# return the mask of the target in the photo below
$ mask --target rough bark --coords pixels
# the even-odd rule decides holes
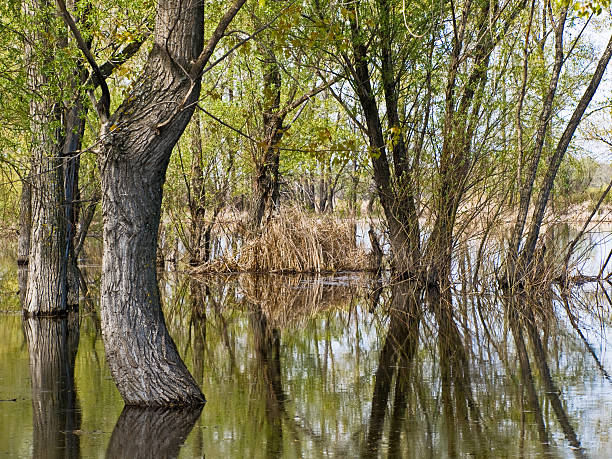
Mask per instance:
[[[107,358],[113,377],[127,405],[191,405],[204,403],[204,396],[182,361],[164,321],[157,284],[156,253],[163,185],[171,152],[190,119],[200,91],[201,74],[222,34],[245,0],[236,0],[224,15],[208,43],[203,50],[203,3],[198,1],[158,0],[153,46],[144,70],[133,91],[102,128],[103,143],[99,156],[102,184],[103,242],[104,249],[102,270],[101,323]]]
[[[33,48],[32,43],[40,43],[49,32],[50,19],[46,16],[49,6],[46,1],[30,0],[24,3],[24,11],[31,19],[36,18],[41,23],[41,27],[33,32],[26,42],[25,52],[28,63],[27,80],[28,86],[33,95],[30,103],[31,149],[32,166],[31,171],[31,222],[27,288],[23,305],[24,313],[28,315],[51,315],[63,313],[67,309],[65,264],[62,256],[65,239],[65,225],[62,205],[64,195],[61,154],[61,109],[48,92],[49,78],[44,69],[44,64],[52,59],[52,48],[42,50],[42,56]]]
[[[17,255],[18,275],[18,285],[21,304],[24,306],[27,287],[30,240],[31,216],[31,186],[29,177],[22,180],[22,189],[20,197],[19,229]]]
[[[255,166],[253,185],[253,201],[249,218],[253,230],[258,230],[261,226],[265,216],[271,212],[274,202],[274,193],[278,186],[278,175],[280,159],[278,147],[283,135],[282,125],[284,117],[280,110],[281,86],[281,75],[279,66],[273,51],[270,50],[264,53],[267,55],[263,65],[263,116],[264,144],[260,159]]]

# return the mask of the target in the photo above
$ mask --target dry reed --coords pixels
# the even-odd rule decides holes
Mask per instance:
[[[243,241],[233,252],[228,252],[194,269],[193,273],[218,272],[260,272],[283,273],[321,273],[343,271],[373,271],[372,257],[365,249],[356,245],[354,222],[329,215],[314,217],[298,210],[287,210],[269,221],[259,233],[254,235],[244,232]]]

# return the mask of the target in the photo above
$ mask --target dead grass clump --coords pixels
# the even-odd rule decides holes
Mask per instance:
[[[363,248],[357,247],[353,222],[332,216],[311,216],[297,210],[289,210],[269,221],[258,235],[245,235],[242,244],[236,248],[235,252],[228,252],[197,268],[195,273],[214,272],[262,272],[285,273],[318,273],[342,271],[371,271],[373,265],[369,253]]]

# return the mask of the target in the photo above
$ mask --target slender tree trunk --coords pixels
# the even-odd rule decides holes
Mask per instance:
[[[525,246],[521,254],[521,266],[528,266],[532,261],[545,212],[558,170],[576,130],[586,110],[597,90],[612,56],[612,35],[600,59],[596,69],[590,81],[572,115],[558,143],[552,156],[549,161],[541,190],[538,196]]]
[[[397,142],[393,152],[393,164],[396,171],[402,178],[395,188],[391,174],[385,139],[378,106],[372,85],[368,64],[369,60],[366,46],[359,37],[360,30],[356,18],[351,15],[352,43],[355,81],[354,86],[362,108],[366,122],[368,139],[371,149],[378,154],[372,155],[373,174],[378,194],[388,227],[394,269],[402,276],[412,276],[418,271],[420,247],[420,231],[414,200],[413,185],[405,169],[407,163],[406,152],[403,142]],[[388,83],[385,87],[385,98],[387,106],[393,112],[397,100],[396,87],[390,83],[394,78],[390,49],[387,47],[383,57],[384,67],[381,71],[387,75],[382,78]],[[399,121],[394,113],[389,121],[391,125]],[[387,26],[383,32],[389,34],[391,30]],[[386,41],[390,43],[387,36]]]
[[[195,266],[203,262],[208,261],[209,249],[209,244],[206,240],[204,246],[202,240],[205,227],[205,209],[206,191],[202,166],[203,158],[201,126],[198,114],[192,118],[191,127],[191,150],[192,158],[191,167],[190,202],[189,202],[191,217],[190,248],[191,254],[190,265]]]

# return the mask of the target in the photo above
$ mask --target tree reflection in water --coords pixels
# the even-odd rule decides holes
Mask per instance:
[[[31,358],[35,456],[79,457],[79,449],[108,446],[107,457],[164,457],[178,454],[183,442],[188,441],[188,453],[213,457],[302,457],[315,455],[337,457],[517,457],[554,456],[568,447],[579,458],[593,447],[560,391],[569,388],[563,368],[553,367],[555,360],[581,351],[566,346],[567,341],[549,339],[563,332],[549,319],[548,332],[542,326],[553,308],[540,297],[538,305],[529,305],[525,297],[515,304],[497,298],[435,291],[420,293],[409,281],[383,288],[374,308],[368,279],[356,286],[332,279],[251,277],[190,285],[189,309],[177,309],[168,316],[178,343],[199,384],[213,394],[194,433],[186,440],[200,413],[126,409],[117,423],[110,440],[105,436],[81,438],[76,432],[88,436],[94,428],[88,415],[82,424],[74,390],[73,369],[78,332],[72,334],[70,321],[35,319],[23,322]],[[109,408],[88,403],[85,395],[80,398],[88,410]],[[103,430],[111,434],[114,418]],[[561,356],[555,354],[558,344],[563,345]],[[583,360],[592,359],[586,351]]]
[[[169,458],[177,457],[187,437],[201,413],[203,407],[184,407],[171,409],[165,408],[146,408],[125,406],[114,428],[106,453],[106,458],[128,458],[132,459]]]
[[[23,319],[23,328],[28,346],[32,387],[33,437],[33,458],[80,458],[80,444],[78,432],[81,424],[81,414],[76,395],[74,380],[74,369],[79,339],[78,313],[71,313],[67,318],[33,317]]]
[[[389,322],[389,330],[380,354],[378,367],[376,373],[367,436],[362,456],[367,457],[377,457],[380,444],[391,386],[395,374],[395,388],[389,444],[390,448],[389,457],[401,457],[399,437],[405,417],[407,402],[407,392],[409,388],[410,369],[418,344],[419,324],[421,319],[420,302],[416,295],[414,286],[408,282],[403,282],[393,286]]]
[[[545,348],[542,342],[538,328],[534,311],[547,311],[542,314],[551,314],[553,310],[552,299],[544,297],[536,299],[523,296],[507,298],[507,307],[509,311],[509,318],[516,346],[519,352],[523,381],[527,386],[530,393],[535,392],[531,387],[534,381],[530,376],[530,367],[528,354],[524,341],[523,329],[526,329],[533,354],[546,395],[553,409],[556,418],[562,430],[576,457],[586,457],[585,452],[565,410],[559,395],[560,393],[552,379],[546,355]],[[535,396],[530,395],[529,399],[541,431],[540,438],[544,445],[548,445],[548,436],[545,431],[544,423],[541,419],[541,412]],[[549,317],[543,315],[542,319],[546,321]]]

